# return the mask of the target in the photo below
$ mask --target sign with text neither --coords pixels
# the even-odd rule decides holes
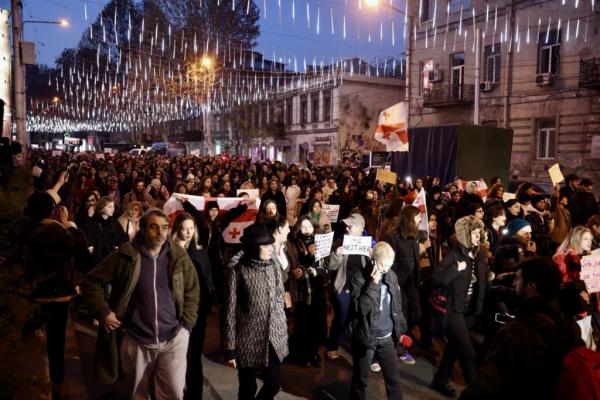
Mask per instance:
[[[357,236],[345,235],[343,241],[343,253],[346,254],[364,255],[370,257],[372,240],[371,236]]]

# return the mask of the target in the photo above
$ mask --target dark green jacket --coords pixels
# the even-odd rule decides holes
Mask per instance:
[[[122,320],[125,316],[127,307],[137,283],[140,274],[141,256],[131,242],[127,242],[99,264],[87,274],[82,285],[82,297],[87,307],[93,316],[101,320],[112,311],[116,314],[117,319]],[[197,318],[197,313],[200,294],[200,288],[197,273],[185,250],[179,246],[173,245],[169,251],[171,288],[176,308],[177,317],[184,326],[194,326]],[[102,380],[108,384],[115,382],[118,378],[120,330],[108,332],[100,326],[97,339],[95,353],[95,365]],[[110,299],[106,300],[104,288],[107,284],[111,285]]]

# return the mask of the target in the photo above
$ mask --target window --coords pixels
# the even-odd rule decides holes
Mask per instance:
[[[311,113],[312,115],[311,122],[315,123],[320,120],[319,119],[319,94],[314,92],[311,96]]]
[[[419,10],[420,20],[421,22],[425,22],[433,19],[434,13],[434,9],[435,5],[433,0],[422,0],[419,4],[420,9]],[[441,3],[437,5],[439,8]]]
[[[536,120],[536,136],[535,140],[536,150],[536,159],[552,159],[556,158],[556,120],[553,118],[545,118]]]
[[[469,9],[470,9],[472,0],[450,0],[450,13],[456,13],[460,11],[460,7],[462,3],[463,9],[463,11]]]
[[[420,92],[421,94],[432,89],[433,87],[433,83],[429,81],[429,71],[433,71],[433,59],[429,59],[421,62],[421,79]]]
[[[548,73],[554,75],[559,73],[560,55],[561,35],[555,29],[548,32],[542,32],[539,37],[538,52],[537,73]]]
[[[490,46],[486,46],[484,50],[485,68],[485,80],[494,83],[499,83],[501,74],[501,45],[498,43]]]
[[[293,124],[293,98],[290,98],[286,100],[285,105],[286,113],[285,111],[286,119],[286,124],[291,125]]]
[[[451,91],[452,89],[451,95],[453,99],[462,99],[463,97],[464,72],[465,62],[465,57],[464,52],[460,52],[451,55]]]
[[[331,120],[331,95],[328,91],[328,93],[324,94],[323,101],[323,120],[327,122]]]
[[[307,100],[306,96],[302,96],[300,100],[300,122],[302,126],[306,125],[308,116],[307,113]]]

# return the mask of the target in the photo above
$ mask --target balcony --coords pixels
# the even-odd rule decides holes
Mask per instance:
[[[587,88],[596,89],[600,90],[600,59],[591,59],[589,60],[581,60],[580,65],[579,86],[583,88]]]
[[[424,91],[423,96],[423,107],[436,108],[457,106],[473,104],[474,101],[475,85],[469,85],[465,84],[459,85],[454,84],[444,85],[434,85],[433,88]]]

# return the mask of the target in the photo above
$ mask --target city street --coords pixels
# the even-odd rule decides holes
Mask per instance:
[[[342,350],[339,359],[333,361],[326,358],[320,368],[299,366],[285,362],[282,367],[283,391],[277,396],[277,400],[294,399],[340,400],[349,398],[349,388],[351,376],[351,359],[348,351]],[[95,331],[87,324],[70,321],[67,336],[67,348],[65,357],[67,365],[67,377],[63,392],[67,400],[91,400],[111,398],[110,388],[100,386],[98,380],[93,377],[92,364],[95,336]],[[212,313],[209,322],[203,364],[205,377],[204,384],[204,400],[232,400],[237,398],[237,375],[235,370],[227,367],[221,362],[222,356],[219,350],[219,337],[216,311]],[[401,366],[404,399],[429,400],[444,399],[444,397],[426,388],[433,375],[433,365],[423,357],[418,357],[416,366]],[[381,374],[371,373],[367,395],[368,399],[385,399],[385,391]]]

